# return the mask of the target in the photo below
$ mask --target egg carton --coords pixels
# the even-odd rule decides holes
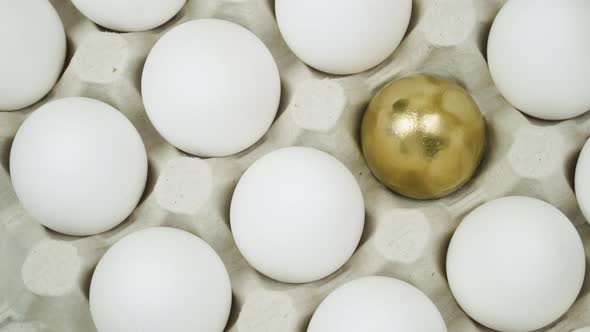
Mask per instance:
[[[353,76],[332,76],[313,70],[294,56],[281,37],[275,21],[273,0],[190,0],[177,16],[160,28],[140,33],[114,33],[97,26],[80,14],[68,0],[51,0],[66,27],[68,39],[68,53],[65,72],[49,95],[37,104],[18,112],[0,112],[0,332],[60,331],[95,331],[88,305],[89,282],[98,260],[112,244],[127,234],[152,226],[169,226],[186,230],[204,239],[219,253],[230,274],[233,290],[232,310],[226,330],[232,332],[304,332],[312,314],[322,300],[339,285],[362,276],[379,275],[395,277],[409,282],[426,293],[441,311],[450,332],[491,331],[470,320],[454,300],[445,277],[445,254],[452,233],[465,215],[484,202],[507,195],[524,195],[539,198],[555,205],[571,219],[582,237],[586,250],[590,245],[590,229],[578,208],[574,194],[573,179],[577,156],[590,131],[590,114],[563,122],[547,122],[526,117],[505,101],[493,85],[485,59],[486,40],[492,21],[505,0],[415,0],[410,27],[403,42],[391,57],[374,69]],[[149,122],[143,107],[140,92],[141,71],[148,52],[162,34],[174,26],[192,19],[212,17],[232,21],[244,26],[261,38],[271,51],[280,69],[283,90],[279,113],[271,129],[255,146],[234,157],[204,159],[187,155],[166,143]],[[145,193],[137,209],[125,222],[108,232],[88,237],[69,237],[44,228],[23,210],[12,190],[8,168],[10,146],[18,127],[31,111],[50,100],[69,96],[84,96],[98,99],[115,107],[128,117],[140,132],[149,154],[149,175]],[[351,260],[334,274],[317,282],[299,285],[279,283],[263,276],[246,263],[234,244],[229,225],[229,205],[233,190],[242,173],[258,158],[278,148],[295,145],[314,147],[334,155],[352,171],[360,184],[366,201],[366,223],[361,243]],[[371,97],[388,81],[414,73],[432,73],[454,80],[463,86],[473,95],[486,119],[489,144],[484,161],[473,180],[458,192],[440,200],[418,201],[404,198],[389,191],[372,176],[362,156],[359,141],[360,119]],[[565,332],[590,324],[589,282],[585,282],[580,296],[569,312],[557,322],[542,331]]]

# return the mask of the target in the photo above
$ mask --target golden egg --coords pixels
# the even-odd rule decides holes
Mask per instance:
[[[482,158],[486,142],[485,123],[478,106],[468,92],[456,83],[436,77],[424,75],[416,75],[391,82],[386,86],[373,98],[364,115],[361,130],[362,150],[369,167],[378,180],[395,192],[408,197],[419,199],[432,199],[447,195],[463,186],[474,174]]]

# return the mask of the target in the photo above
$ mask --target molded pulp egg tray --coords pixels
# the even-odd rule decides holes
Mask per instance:
[[[409,282],[426,293],[441,311],[450,332],[490,331],[469,319],[460,309],[451,294],[445,278],[445,254],[452,232],[467,213],[484,202],[507,195],[526,195],[550,202],[566,214],[577,227],[587,249],[590,244],[590,227],[581,215],[574,196],[573,177],[577,156],[590,131],[590,114],[562,122],[546,122],[526,117],[506,102],[493,85],[485,59],[486,40],[492,21],[505,0],[415,0],[410,27],[403,42],[391,57],[374,69],[353,76],[331,76],[311,69],[294,56],[281,37],[275,21],[273,0],[191,0],[173,20],[154,30],[138,33],[114,33],[97,26],[81,15],[68,0],[51,0],[66,27],[68,39],[68,54],[65,72],[49,95],[40,102],[22,111],[0,113],[0,331],[49,331],[64,332],[95,331],[88,308],[88,289],[93,270],[101,256],[115,242],[127,234],[151,226],[170,226],[186,230],[201,237],[219,253],[230,274],[234,296],[227,331],[303,332],[314,310],[329,293],[344,282],[368,275],[381,275],[395,277]],[[224,19],[243,25],[261,38],[271,51],[279,66],[282,79],[282,101],[276,121],[263,139],[245,152],[226,158],[200,159],[183,153],[164,141],[151,125],[144,110],[140,93],[141,71],[148,52],[161,35],[172,27],[191,19],[212,17]],[[15,133],[28,114],[47,101],[68,96],[92,97],[110,104],[125,114],[140,132],[148,150],[149,174],[146,191],[138,208],[125,222],[108,232],[91,237],[70,237],[50,231],[31,218],[19,204],[12,188],[8,171],[9,150]],[[294,285],[276,282],[256,272],[239,253],[232,239],[228,213],[231,196],[239,177],[256,159],[278,148],[296,145],[314,147],[334,155],[353,172],[361,186],[366,203],[366,224],[360,246],[347,264],[328,278],[308,284]],[[440,200],[418,201],[401,197],[386,189],[371,174],[362,156],[359,141],[360,119],[371,97],[389,80],[416,73],[436,74],[457,81],[473,95],[486,119],[489,141],[484,161],[473,180],[460,191]],[[543,331],[564,332],[590,324],[588,281],[568,315]]]

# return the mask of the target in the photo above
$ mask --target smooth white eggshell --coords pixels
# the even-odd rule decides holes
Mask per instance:
[[[469,316],[483,325],[495,330],[505,332],[520,332],[533,331],[549,325],[563,315],[575,301],[582,286],[585,273],[585,254],[583,244],[575,228],[564,214],[554,207],[542,201],[526,197],[505,197],[487,203],[474,210],[462,221],[452,238],[447,255],[447,275],[451,290],[457,301]]]
[[[490,32],[487,49],[490,72],[497,87],[504,97],[519,110],[534,117],[550,120],[569,119],[590,110],[590,60],[590,1],[584,0],[509,0],[497,15]]]
[[[232,297],[230,280],[222,260],[207,243],[190,233],[176,229],[159,227],[146,229],[127,236],[111,247],[101,259],[94,272],[91,283],[89,300],[92,317],[98,332],[126,332],[130,331],[153,332],[171,331],[180,332],[222,332],[226,324],[230,312]]]
[[[572,332],[590,332],[590,327],[583,327],[585,328],[581,328],[574,331]]]
[[[575,173],[575,190],[578,204],[583,214],[588,222],[590,222],[590,144],[590,140],[585,143],[577,162]]]
[[[279,104],[281,87],[278,69],[271,54],[265,46],[253,33],[234,23],[213,19],[203,19],[188,22],[173,28],[158,41],[147,58],[142,77],[142,94],[147,113],[154,126],[167,141],[181,150],[198,156],[215,157],[231,155],[250,147],[262,137],[273,122]]]
[[[242,176],[234,192],[231,204],[230,216],[232,232],[237,246],[242,254],[253,267],[270,278],[289,283],[302,283],[317,280],[327,276],[341,267],[353,254],[359,242],[364,225],[364,203],[361,191],[355,178],[345,166],[335,158],[316,149],[300,147],[292,147],[277,150],[266,155],[254,163]]]
[[[412,332],[447,332],[444,321],[439,311],[429,298],[418,289],[407,283],[393,278],[372,276],[359,279],[344,284],[328,295],[314,313],[308,328],[307,332],[356,332],[360,331],[383,332],[405,331]]]
[[[89,235],[103,232],[117,225],[130,215],[140,200],[145,186],[148,166],[145,148],[138,132],[126,117],[114,108],[102,102],[92,99],[75,97],[56,100],[44,105],[30,115],[19,129],[13,142],[10,157],[10,172],[14,189],[24,208],[43,225],[58,232],[73,235]]]
[[[410,20],[413,0],[275,0],[275,9],[277,22],[283,37],[290,48],[303,62],[317,69],[328,73],[341,75],[358,73],[369,69],[383,62],[397,48],[405,34]]]
[[[24,108],[33,104],[46,95],[54,85],[60,76],[64,63],[66,52],[66,37],[63,25],[56,11],[48,0],[2,0],[0,6],[0,111],[9,111]]]
[[[180,11],[186,2],[186,0],[72,0],[72,2],[82,14],[88,17],[89,19],[102,26],[112,30],[127,32],[140,31],[148,30],[159,26],[170,20],[175,15]]]

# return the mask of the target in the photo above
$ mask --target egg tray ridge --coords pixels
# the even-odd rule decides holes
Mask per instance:
[[[230,274],[233,290],[233,303],[227,331],[236,332],[264,331],[304,332],[315,309],[327,294],[346,281],[369,275],[391,276],[407,281],[425,292],[441,311],[450,332],[492,331],[473,322],[460,309],[450,293],[445,274],[445,256],[450,237],[463,216],[484,202],[507,195],[524,195],[539,198],[555,205],[571,219],[582,237],[586,250],[590,250],[590,230],[577,205],[572,184],[578,155],[590,132],[590,114],[562,122],[547,122],[526,117],[506,102],[493,85],[485,59],[486,40],[493,18],[506,0],[415,0],[410,27],[403,42],[391,57],[374,69],[353,76],[332,76],[311,69],[294,56],[281,37],[275,21],[272,0],[190,0],[180,13],[164,26],[151,31],[135,33],[115,33],[97,26],[80,14],[68,0],[52,0],[66,28],[69,43],[65,72],[46,98],[25,110],[0,113],[0,332],[73,331],[95,331],[88,308],[88,289],[93,270],[101,256],[115,242],[127,234],[150,226],[166,226],[184,229],[201,237],[219,253]],[[232,157],[203,159],[184,154],[164,141],[151,125],[143,108],[140,92],[141,71],[147,54],[161,35],[172,27],[189,20],[212,17],[236,22],[254,32],[269,48],[280,69],[283,90],[279,113],[269,132],[253,148]],[[149,174],[145,194],[135,212],[123,223],[109,232],[89,237],[69,237],[46,229],[28,215],[20,205],[11,186],[8,168],[10,146],[18,127],[30,112],[51,99],[79,96],[95,98],[114,106],[129,118],[139,131],[148,150]],[[282,284],[261,275],[246,263],[234,244],[229,227],[229,208],[232,192],[241,175],[256,159],[278,148],[294,145],[311,146],[332,154],[346,165],[356,177],[362,189],[366,204],[366,223],[360,246],[347,264],[328,278],[304,285]],[[477,102],[487,122],[488,145],[484,161],[473,180],[457,193],[439,200],[415,201],[391,193],[372,176],[362,156],[359,141],[360,119],[371,97],[390,80],[415,73],[436,74],[456,81],[468,90]],[[576,303],[564,317],[543,331],[567,332],[590,324],[589,284],[588,279]]]

